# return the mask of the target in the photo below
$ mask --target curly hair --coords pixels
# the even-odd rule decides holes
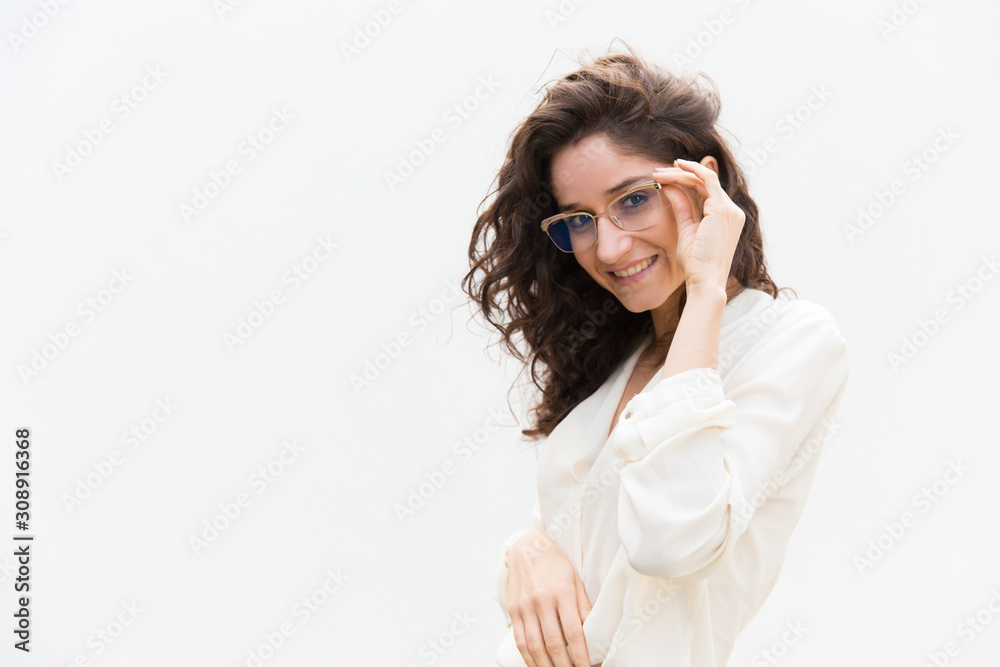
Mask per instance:
[[[777,297],[778,289],[766,270],[757,205],[749,195],[745,175],[715,126],[722,106],[714,84],[706,75],[680,77],[645,61],[626,43],[627,53],[609,53],[543,87],[543,97],[536,108],[513,130],[505,160],[496,177],[497,185],[481,202],[496,194],[495,200],[477,217],[468,251],[471,268],[461,285],[488,322],[499,331],[506,349],[527,368],[542,397],[531,411],[532,428],[520,431],[533,441],[546,437],[575,406],[596,391],[654,328],[649,313],[633,313],[624,308],[577,263],[571,254],[560,252],[539,228],[540,221],[558,212],[551,182],[552,159],[558,151],[594,134],[603,134],[617,153],[670,163],[677,157],[699,161],[708,154],[718,159],[720,184],[746,218],[730,271],[740,290],[751,287]],[[679,313],[683,311],[687,293],[680,294]],[[525,353],[517,347],[517,336],[527,346]],[[703,76],[710,85],[702,88],[697,76]]]

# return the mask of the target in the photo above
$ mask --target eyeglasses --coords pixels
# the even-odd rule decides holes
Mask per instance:
[[[547,218],[541,222],[541,228],[561,251],[568,253],[584,250],[594,244],[597,238],[596,218],[606,213],[617,226],[626,231],[637,231],[651,226],[661,219],[664,211],[664,206],[658,192],[662,187],[657,181],[650,181],[630,189],[612,201],[605,212],[595,215],[583,212],[574,212],[561,214]]]

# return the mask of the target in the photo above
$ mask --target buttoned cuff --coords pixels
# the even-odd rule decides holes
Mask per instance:
[[[625,462],[641,460],[661,442],[670,437],[682,436],[707,426],[730,427],[736,422],[736,405],[731,401],[726,399],[718,369],[706,368],[691,369],[660,380],[651,390],[636,395],[627,404],[613,433],[613,452]]]

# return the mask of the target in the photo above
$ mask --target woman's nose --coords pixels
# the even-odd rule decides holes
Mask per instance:
[[[597,228],[597,259],[604,264],[613,265],[628,252],[631,246],[631,237],[629,233],[622,229],[611,219],[609,213],[597,217],[595,224]]]

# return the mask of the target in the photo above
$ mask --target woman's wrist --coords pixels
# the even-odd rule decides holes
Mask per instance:
[[[685,286],[686,298],[686,304],[694,300],[712,305],[718,305],[720,301],[723,307],[728,300],[726,285],[721,283],[707,282],[703,282],[695,284],[688,284]]]
[[[722,314],[727,301],[727,293],[723,287],[710,285],[693,286],[687,294],[684,307],[661,373],[661,379],[675,375],[696,368],[717,368],[718,351]]]

